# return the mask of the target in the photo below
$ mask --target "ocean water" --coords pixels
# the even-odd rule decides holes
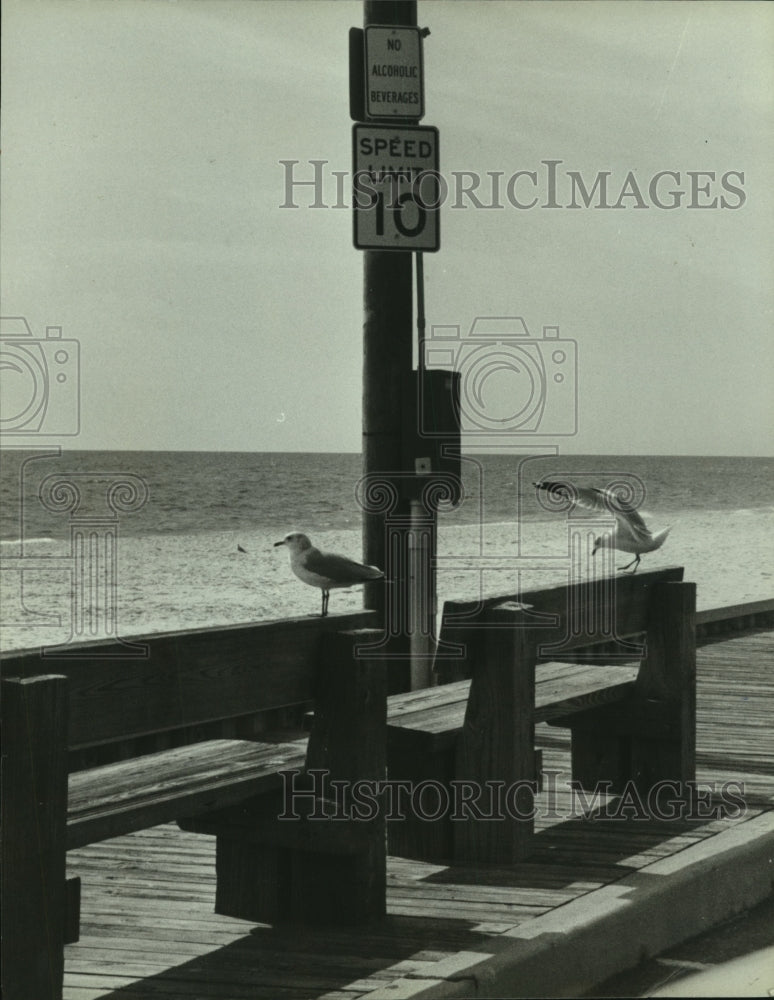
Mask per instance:
[[[127,537],[205,532],[302,529],[309,532],[359,528],[361,513],[355,490],[363,474],[360,454],[74,451],[57,454],[4,451],[0,469],[0,540],[68,538],[71,510],[53,510],[40,499],[41,484],[53,476],[72,480],[84,491],[88,485],[94,517],[112,515],[107,506],[100,510],[98,492],[130,475],[143,482],[148,499],[120,517],[120,535]],[[581,484],[616,482],[632,486],[641,509],[665,518],[690,512],[771,509],[774,480],[774,458],[643,456],[556,456],[521,459],[508,455],[466,456],[462,466],[465,500],[457,511],[443,515],[452,523],[505,522],[514,519],[519,502],[534,495],[529,483],[545,476],[563,476]],[[553,516],[539,505],[521,502],[520,515],[527,519],[544,519]]]
[[[0,467],[0,609],[4,650],[102,635],[108,625],[123,636],[319,612],[319,592],[300,583],[289,571],[284,550],[271,545],[291,529],[305,530],[320,546],[361,558],[361,510],[356,489],[362,476],[362,458],[357,454],[21,451],[6,449]],[[772,501],[774,458],[585,456],[523,457],[488,455],[463,459],[463,503],[439,514],[439,600],[548,583],[537,569],[517,575],[515,557],[554,558],[567,550],[567,515],[544,509],[530,483],[548,475],[587,485],[617,484],[627,490],[653,527],[674,526],[665,548],[644,558],[643,565],[683,564],[688,578],[698,581],[700,608],[774,597],[774,507]],[[335,593],[330,606],[340,610],[363,606],[360,592],[356,590]],[[111,538],[107,568],[100,547],[105,536]],[[79,607],[74,610],[73,593],[80,587]],[[486,574],[481,569],[481,556],[488,558]]]

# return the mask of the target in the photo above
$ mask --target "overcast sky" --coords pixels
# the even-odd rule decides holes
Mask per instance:
[[[351,170],[351,123],[348,111],[348,28],[362,24],[362,3],[252,0],[5,0],[3,6],[2,313],[26,316],[37,338],[52,324],[80,342],[81,431],[67,448],[359,451],[362,357],[362,253],[352,246],[351,208],[311,208],[312,189],[293,188],[297,209],[287,208],[286,160],[297,160],[295,179],[312,179],[311,160],[325,160],[323,201],[337,203],[335,172]],[[441,216],[442,250],[425,256],[427,324],[459,326],[465,334],[476,316],[523,316],[533,338],[554,325],[577,352],[578,434],[556,441],[566,453],[770,454],[774,419],[773,193],[774,7],[767,3],[482,2],[419,0],[419,22],[432,30],[425,44],[425,119],[440,130],[441,171],[453,187]],[[454,181],[463,171],[483,176],[479,199],[503,207],[454,207]],[[604,171],[608,209],[578,199],[577,177],[589,191]],[[558,161],[552,209],[546,161]],[[500,176],[500,191],[492,195],[492,172]]]

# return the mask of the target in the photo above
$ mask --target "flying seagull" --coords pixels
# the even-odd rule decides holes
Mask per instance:
[[[330,590],[337,588],[346,588],[368,581],[383,578],[383,572],[376,567],[357,563],[342,555],[322,552],[313,546],[308,536],[300,532],[291,532],[280,541],[275,543],[275,547],[285,545],[289,551],[290,566],[294,574],[305,583],[321,588],[322,594],[322,617],[327,615]]]
[[[607,532],[595,539],[592,555],[600,548],[611,548],[636,555],[635,559],[618,570],[626,570],[633,565],[631,572],[635,573],[643,553],[654,551],[663,545],[671,529],[666,528],[655,534],[651,533],[636,508],[626,505],[614,490],[604,490],[593,487],[578,487],[568,483],[545,480],[534,484],[536,488],[571,500],[579,506],[589,510],[611,514],[615,517],[616,525],[611,532]]]

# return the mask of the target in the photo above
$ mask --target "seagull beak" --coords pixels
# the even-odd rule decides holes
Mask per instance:
[[[273,546],[274,547],[276,547],[281,546],[285,544],[284,540],[280,540],[282,541],[275,542]]]

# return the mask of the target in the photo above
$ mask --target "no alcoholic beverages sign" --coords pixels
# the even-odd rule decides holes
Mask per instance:
[[[365,27],[365,69],[366,115],[370,118],[381,118],[422,119],[424,112],[424,92],[422,74],[422,46],[419,28],[408,27],[374,26]]]

